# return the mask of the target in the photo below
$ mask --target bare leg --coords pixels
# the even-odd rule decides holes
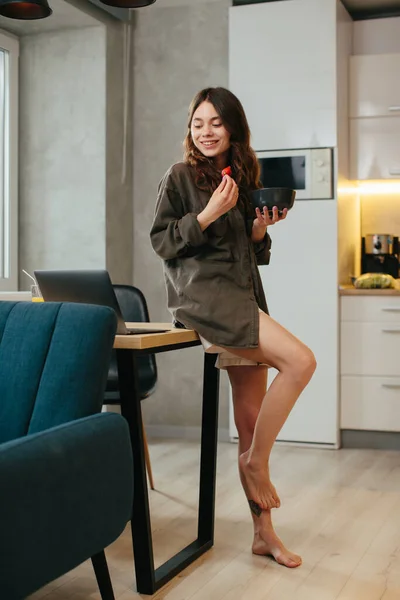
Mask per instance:
[[[259,346],[255,349],[228,349],[237,355],[261,363],[265,363],[276,368],[278,373],[264,397],[256,422],[250,447],[242,453],[239,459],[240,468],[248,498],[254,501],[263,510],[280,507],[280,501],[275,489],[270,480],[269,471],[269,459],[272,447],[280,430],[285,422],[297,399],[310,380],[316,368],[316,362],[311,350],[266,314],[260,312]]]
[[[254,554],[266,556],[271,556],[281,565],[291,568],[296,568],[302,564],[302,560],[300,556],[289,551],[277,535],[272,525],[271,512],[269,508],[267,511],[263,511],[259,517],[253,516],[254,521],[258,519],[258,523],[254,522],[254,539],[252,549]]]
[[[239,455],[245,453],[251,446],[255,425],[265,393],[267,382],[267,367],[237,366],[227,368],[232,387],[236,426],[239,434]],[[258,518],[253,512],[251,512],[254,528],[254,538],[252,546],[253,553],[272,556],[278,563],[291,568],[301,565],[301,557],[287,550],[274,531],[271,516],[271,510],[264,510]],[[246,494],[246,483],[239,468],[240,477]]]

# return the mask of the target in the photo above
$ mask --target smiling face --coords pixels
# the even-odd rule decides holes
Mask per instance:
[[[193,142],[200,152],[207,157],[215,160],[218,167],[222,169],[227,166],[230,144],[230,134],[223,124],[221,119],[212,103],[204,100],[198,107],[194,113],[191,124],[191,134]]]

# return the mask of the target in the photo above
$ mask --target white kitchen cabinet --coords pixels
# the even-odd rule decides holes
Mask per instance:
[[[380,431],[400,431],[400,377],[394,378],[372,377],[342,376],[341,383],[342,408],[341,413],[341,429]]]
[[[361,295],[354,297],[342,297],[341,304],[341,322],[377,322],[383,324],[394,323],[400,326],[400,296],[395,295],[391,296],[387,295]]]
[[[229,8],[229,84],[231,91],[237,95],[244,106],[252,134],[252,145],[255,150],[270,150],[336,146],[336,0],[286,0],[282,1],[233,7]]]
[[[400,116],[400,54],[381,54],[377,55],[359,55],[350,57],[350,118],[356,118],[371,117]]]
[[[356,180],[396,179],[400,179],[400,116],[394,117],[362,118],[350,119],[350,178]]]
[[[395,322],[342,322],[341,329],[341,375],[390,376],[400,377],[400,324]]]
[[[391,296],[345,296],[341,298],[341,331],[340,356],[341,374],[340,397],[341,410],[340,425],[342,429],[381,431],[400,431],[400,294]]]

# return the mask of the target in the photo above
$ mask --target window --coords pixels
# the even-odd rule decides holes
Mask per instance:
[[[17,178],[18,143],[18,59],[19,47],[17,39],[4,33],[0,33],[0,290],[15,291],[18,287],[18,201]]]

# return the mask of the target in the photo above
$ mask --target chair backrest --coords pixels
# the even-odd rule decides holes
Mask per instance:
[[[129,285],[114,284],[114,288],[123,317],[126,322],[150,322],[148,307],[145,297],[139,288]],[[138,375],[138,381],[141,399],[145,399],[155,388],[157,381],[157,368],[154,354],[137,357]],[[116,369],[116,360],[114,355],[113,359],[114,363],[114,369]]]
[[[113,284],[113,286],[124,320],[134,322],[149,322],[149,313],[147,303],[144,295],[139,288],[131,285]]]
[[[41,303],[0,301],[0,443],[33,433],[101,411],[109,364],[116,328],[116,313],[107,307],[68,303]]]

